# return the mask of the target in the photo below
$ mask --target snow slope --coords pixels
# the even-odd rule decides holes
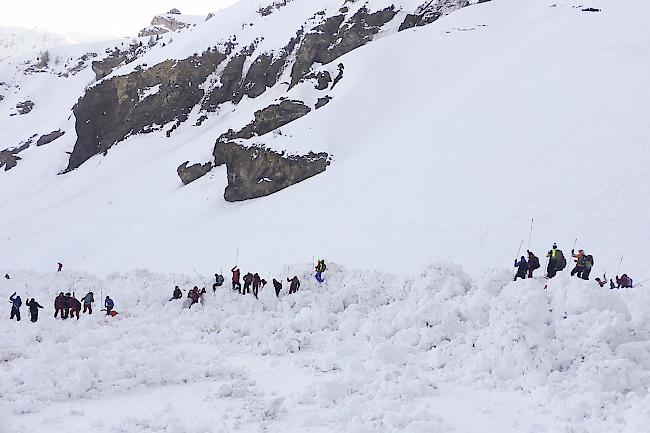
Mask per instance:
[[[25,54],[29,52],[34,52],[57,46],[74,43],[71,39],[65,36],[33,29],[26,29],[18,27],[0,27],[0,61],[11,57]]]
[[[311,275],[296,267],[285,270],[304,280],[300,293],[290,296],[283,292],[278,301],[270,286],[262,289],[259,301],[233,293],[227,287],[206,296],[204,304],[183,310],[181,301],[167,302],[175,283],[186,289],[208,277],[156,274],[145,270],[99,278],[90,274],[18,272],[0,283],[3,298],[18,288],[21,295],[34,296],[46,307],[38,323],[4,321],[0,341],[0,386],[3,427],[13,433],[50,432],[172,432],[283,431],[404,432],[607,433],[644,431],[650,417],[648,412],[650,377],[650,317],[647,312],[648,294],[642,289],[611,291],[573,278],[557,277],[547,285],[543,278],[512,283],[509,272],[491,272],[473,281],[459,267],[433,266],[407,279],[376,272],[352,271],[331,263],[323,287],[317,287]],[[79,297],[92,288],[97,296],[110,294],[121,314],[111,319],[96,313],[73,321],[55,321],[50,303],[59,290],[76,290]]]
[[[460,263],[473,275],[484,269],[508,266],[522,240],[526,249],[531,217],[536,221],[531,247],[540,256],[555,242],[568,253],[575,240],[596,258],[594,274],[615,273],[624,254],[623,270],[644,281],[649,237],[648,204],[639,198],[648,196],[647,151],[650,61],[642,53],[650,37],[639,17],[645,16],[650,7],[643,1],[558,2],[497,0],[460,10],[428,26],[385,36],[335,61],[345,63],[345,77],[329,94],[334,98],[327,106],[280,129],[283,134],[268,134],[258,139],[271,148],[293,152],[325,151],[334,157],[331,167],[320,175],[266,198],[233,204],[221,199],[227,176],[223,167],[182,188],[175,170],[182,161],[205,161],[210,157],[215,138],[229,128],[246,124],[255,110],[282,94],[272,89],[259,100],[244,100],[233,112],[224,109],[201,128],[183,126],[167,141],[161,132],[131,138],[65,176],[59,176],[74,142],[73,118],[55,119],[67,132],[63,138],[43,148],[26,150],[21,166],[2,175],[0,182],[0,223],[4,229],[0,253],[4,267],[48,269],[59,259],[71,268],[102,273],[139,267],[186,272],[192,266],[206,273],[232,264],[239,250],[240,265],[277,269],[287,262],[305,262],[318,255],[355,267],[410,274],[436,259]],[[315,10],[304,1],[295,1],[276,12],[287,24],[262,43],[295,31],[292,25]],[[223,35],[240,28],[247,1],[209,19],[205,26],[223,26]],[[203,36],[216,27],[198,27],[174,40],[173,51],[180,55],[207,43]],[[141,63],[152,64],[173,52],[155,49],[117,73],[127,73]],[[33,117],[21,121],[39,126],[56,118],[38,104]],[[49,100],[65,99],[68,108],[77,96],[59,87]],[[309,93],[308,86],[296,86],[287,96],[299,98]],[[0,109],[5,114],[17,100],[7,98]],[[317,6],[339,7],[341,3],[323,0]],[[582,12],[585,6],[597,6],[601,12]],[[80,78],[73,86],[82,89],[85,84]],[[44,133],[58,126],[49,123]]]

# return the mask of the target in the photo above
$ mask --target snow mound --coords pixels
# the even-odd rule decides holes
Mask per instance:
[[[283,422],[298,417],[305,426],[338,426],[345,431],[449,431],[449,421],[426,409],[428,400],[440,395],[440,383],[468,384],[475,388],[500,389],[528,394],[563,425],[575,425],[590,431],[623,431],[641,418],[650,420],[644,408],[650,385],[650,320],[630,307],[645,297],[638,290],[620,291],[601,288],[593,282],[568,278],[563,274],[548,282],[539,279],[511,282],[512,274],[496,270],[475,281],[456,266],[434,265],[410,280],[374,272],[349,271],[333,263],[326,274],[327,281],[319,287],[310,274],[296,272],[304,282],[298,294],[276,297],[269,285],[260,292],[260,300],[235,294],[227,288],[206,295],[204,303],[185,310],[178,301],[168,302],[174,284],[186,288],[205,285],[207,278],[153,273],[143,270],[101,278],[86,274],[52,275],[23,272],[2,283],[3,295],[28,282],[28,291],[48,308],[37,324],[11,322],[0,336],[0,393],[13,416],[39,411],[56,403],[108,398],[171,386],[213,383],[212,399],[253,399],[262,406],[258,421]],[[59,290],[76,290],[78,295],[93,288],[96,295],[110,293],[120,314],[113,319],[97,314],[78,321],[55,322],[48,302]],[[263,398],[258,384],[247,376],[262,366],[276,363],[310,377],[302,386],[283,382],[284,395],[270,394]],[[285,407],[301,408],[289,415]]]

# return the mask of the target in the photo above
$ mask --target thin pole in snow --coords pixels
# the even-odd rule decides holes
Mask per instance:
[[[528,247],[527,249],[530,250],[532,238],[533,228],[534,220],[535,219],[531,218],[531,223],[529,236]]]
[[[238,263],[239,249],[240,248],[237,248],[236,253],[235,267],[237,267]]]
[[[620,273],[622,265],[623,260],[623,256],[622,255],[619,261],[619,264],[617,274],[617,276],[621,274]]]

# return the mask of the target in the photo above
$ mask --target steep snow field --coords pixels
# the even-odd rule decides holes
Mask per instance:
[[[89,274],[20,272],[1,282],[2,297],[13,290],[36,297],[46,308],[37,324],[3,321],[0,337],[0,389],[3,433],[78,432],[296,432],[448,432],[557,433],[642,432],[649,422],[650,357],[648,295],[643,289],[611,290],[561,275],[547,283],[542,278],[512,283],[509,272],[491,272],[474,281],[457,267],[437,265],[406,279],[375,272],[350,271],[332,263],[321,288],[300,268],[286,269],[303,280],[302,290],[296,295],[281,294],[279,301],[269,286],[261,291],[260,300],[235,294],[227,287],[206,295],[204,304],[183,310],[181,301],[168,302],[174,283],[186,288],[202,283],[201,278],[139,271],[99,278]],[[76,290],[78,298],[92,288],[98,296],[110,294],[120,315],[109,319],[97,312],[80,320],[55,321],[50,301],[59,290]]]
[[[5,60],[11,57],[21,55],[30,52],[34,52],[56,46],[74,43],[72,39],[66,36],[42,31],[35,29],[27,29],[16,27],[4,27],[0,26],[0,61]]]
[[[241,266],[276,269],[284,263],[303,263],[318,255],[354,267],[409,274],[438,259],[461,263],[471,274],[510,263],[522,238],[526,247],[531,218],[536,219],[531,248],[542,256],[554,241],[568,253],[574,241],[596,257],[594,274],[617,272],[620,256],[625,256],[622,268],[640,281],[648,277],[645,262],[650,253],[647,197],[649,192],[647,138],[650,134],[650,60],[644,55],[650,36],[639,17],[647,16],[650,6],[641,0],[588,2],[527,0],[499,0],[462,9],[426,27],[388,35],[335,61],[345,63],[344,80],[330,93],[334,99],[327,106],[258,140],[276,149],[328,151],[334,160],[327,172],[267,198],[236,204],[224,202],[225,166],[182,188],[175,169],[182,161],[205,161],[210,157],[215,138],[226,129],[245,124],[263,103],[244,99],[231,117],[225,109],[203,129],[184,125],[168,140],[160,133],[132,137],[69,174],[59,177],[75,140],[74,119],[49,116],[47,108],[21,121],[35,126],[51,122],[43,133],[62,126],[68,134],[50,145],[26,150],[20,167],[3,174],[0,181],[0,223],[3,228],[2,267],[48,270],[60,259],[70,268],[100,273],[143,267],[153,270],[187,272],[191,265],[204,272],[233,264],[238,247]],[[173,42],[181,52],[206,30],[198,27]],[[292,13],[303,14],[304,2],[295,1],[279,11],[290,26]],[[238,6],[224,11],[205,24],[237,21]],[[75,99],[57,85],[45,105],[66,97],[70,108]],[[80,89],[91,79],[89,75],[66,83]],[[3,112],[10,112],[13,96],[0,103]],[[8,144],[19,140],[5,130],[0,133]],[[259,100],[269,102],[279,95],[271,90]],[[299,98],[306,88],[298,85],[289,95]],[[156,49],[138,62],[155,61]],[[601,12],[583,12],[588,5],[598,7]]]

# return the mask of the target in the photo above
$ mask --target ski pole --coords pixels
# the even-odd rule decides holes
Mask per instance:
[[[621,268],[622,266],[623,257],[622,255],[619,261],[619,264],[617,274],[617,276],[620,275]]]
[[[237,248],[236,255],[236,262],[235,260],[236,264],[235,263],[236,267],[238,264],[239,248]]]
[[[531,219],[531,223],[529,237],[528,248],[526,249],[530,250],[532,238],[532,234],[533,230],[534,219],[532,217]]]

